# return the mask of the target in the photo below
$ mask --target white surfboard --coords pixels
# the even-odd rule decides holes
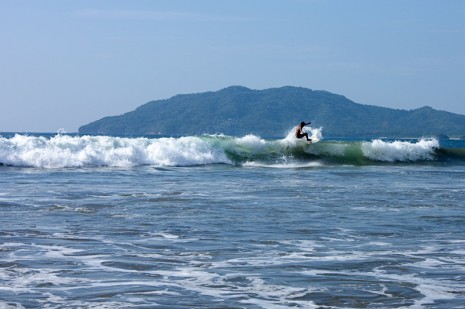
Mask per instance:
[[[316,137],[310,137],[311,141],[307,141],[308,144],[314,144],[320,141],[320,139]]]

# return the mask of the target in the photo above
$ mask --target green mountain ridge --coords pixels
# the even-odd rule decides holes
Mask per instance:
[[[323,136],[342,137],[424,137],[441,135],[458,136],[465,136],[465,116],[444,111],[439,111],[427,106],[412,110],[403,110],[356,103],[343,96],[325,91],[289,86],[259,90],[254,90],[240,86],[232,86],[215,92],[176,95],[168,99],[152,101],[140,106],[133,111],[121,115],[106,117],[78,128],[80,134],[114,134],[133,135],[158,134],[175,136],[184,135],[219,134],[238,136],[253,134],[264,137],[282,137],[294,126],[302,121],[311,121],[313,126],[324,127]]]

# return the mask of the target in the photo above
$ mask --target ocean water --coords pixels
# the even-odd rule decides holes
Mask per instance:
[[[432,138],[395,140],[338,140],[324,139],[315,145],[295,140],[291,134],[282,139],[264,139],[251,135],[240,137],[223,136],[137,137],[84,136],[60,134],[0,134],[0,308],[465,308],[465,142],[456,140],[440,141]],[[313,137],[321,136],[321,130],[313,129]]]

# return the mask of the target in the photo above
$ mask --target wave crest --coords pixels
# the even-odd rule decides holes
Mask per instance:
[[[125,167],[141,165],[176,166],[222,163],[230,163],[223,151],[216,149],[209,143],[198,137],[164,138],[157,139],[141,138],[127,138],[103,136],[77,136],[57,135],[50,138],[39,136],[27,136],[18,134],[11,138],[0,138],[0,162],[5,165],[44,168],[53,168],[99,166]]]
[[[113,167],[127,167],[143,165],[164,166],[188,166],[212,164],[226,164],[253,167],[317,167],[336,164],[363,165],[379,162],[417,162],[448,159],[448,149],[440,149],[437,139],[423,139],[416,141],[385,141],[378,139],[371,141],[324,141],[308,145],[306,141],[296,139],[291,130],[284,139],[266,140],[254,135],[235,137],[220,135],[190,136],[175,138],[148,138],[144,137],[134,138],[102,136],[73,136],[61,134],[53,136],[31,136],[17,134],[8,138],[0,137],[0,165],[43,168],[92,167],[106,166]],[[312,129],[312,135],[321,138],[321,129]],[[456,150],[453,158],[462,157]]]
[[[368,158],[372,160],[388,162],[397,162],[428,160],[433,160],[435,155],[434,150],[439,148],[439,142],[435,139],[428,139],[430,140],[422,139],[415,143],[403,141],[385,142],[379,139],[377,139],[370,142],[366,142],[362,143],[362,150],[364,155]]]

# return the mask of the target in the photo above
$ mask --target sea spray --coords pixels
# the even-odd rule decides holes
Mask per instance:
[[[362,143],[362,150],[364,155],[368,158],[372,160],[388,162],[402,162],[409,161],[430,160],[434,160],[434,150],[439,148],[439,142],[435,139],[422,139],[415,143],[403,141],[386,142],[379,139],[377,139],[370,142],[366,142]]]
[[[287,146],[295,146],[300,144],[301,146],[301,142],[306,142],[305,139],[298,139],[295,135],[295,130],[297,129],[297,125],[287,132],[286,137],[283,139],[279,141]],[[310,139],[317,140],[319,141],[323,139],[322,131],[323,129],[322,127],[318,128],[314,128],[307,126],[303,128],[304,132],[308,133]]]
[[[214,147],[209,142],[198,137],[183,137],[179,138],[165,138],[150,140],[146,153],[148,160],[144,163],[164,166],[187,166],[224,163],[228,164],[231,163],[222,150]]]

